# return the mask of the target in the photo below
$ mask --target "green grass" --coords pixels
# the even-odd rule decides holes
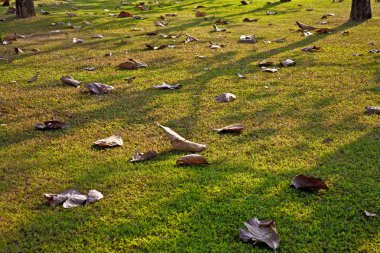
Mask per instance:
[[[268,248],[241,243],[237,232],[242,222],[254,217],[275,220],[281,240],[279,252],[380,252],[380,224],[378,218],[368,219],[362,215],[363,210],[380,213],[379,183],[380,175],[380,117],[363,114],[366,105],[380,105],[380,56],[367,53],[370,48],[380,48],[380,3],[373,3],[374,18],[364,22],[347,22],[351,1],[340,3],[307,0],[269,5],[263,0],[241,7],[238,0],[199,1],[162,1],[162,8],[155,6],[149,11],[139,11],[131,4],[119,8],[119,1],[75,0],[57,5],[52,1],[43,1],[51,15],[22,20],[3,15],[8,20],[0,23],[0,34],[33,34],[33,36],[0,48],[0,56],[11,56],[15,46],[26,50],[11,64],[0,62],[0,152],[0,252],[270,252]],[[156,122],[168,126],[190,140],[209,145],[202,154],[212,163],[208,166],[178,167],[174,162],[185,153],[171,151],[170,143]],[[59,192],[68,188],[74,188],[84,192],[95,188],[106,196],[97,203],[73,209],[50,208],[41,194]],[[178,12],[167,27],[157,29],[165,33],[188,32],[202,41],[183,45],[183,37],[174,42],[156,37],[147,37],[144,33],[156,30],[153,23],[161,14]],[[60,84],[59,77],[68,74],[85,83],[96,81],[115,86],[115,92],[101,97],[84,94],[78,89]],[[312,194],[295,191],[289,187],[290,179],[301,173],[325,179],[330,191]],[[334,34],[303,37],[296,31],[295,20],[314,25],[322,15],[330,12],[335,13],[326,27],[335,29]],[[192,9],[197,5],[205,5],[205,13],[230,21],[226,33],[209,33],[214,22],[196,18]],[[288,58],[297,61],[296,67],[283,68],[277,73],[263,73],[256,64],[265,59],[279,61]],[[124,147],[100,151],[91,148],[92,141],[119,133],[125,142]],[[37,132],[33,125],[53,117],[68,122],[71,128],[55,132]],[[128,162],[135,148],[144,151],[151,149],[161,153],[155,160],[133,165]],[[210,129],[234,123],[243,123],[246,131],[239,136],[218,135]],[[136,71],[120,71],[115,67],[130,57],[147,63],[150,67]],[[170,91],[152,90],[151,86],[163,82],[183,84],[182,90]],[[107,15],[124,10],[143,16],[145,20],[119,19]],[[225,104],[215,103],[214,97],[224,92],[233,92],[238,100]],[[241,34],[254,34],[260,39],[256,45],[246,45],[236,43]],[[173,43],[178,47],[155,51],[144,50],[144,43],[156,44]],[[84,26],[78,30],[51,26],[52,21]],[[312,45],[322,46],[323,51],[315,53],[302,53],[301,48]],[[207,47],[209,40],[226,44],[222,50],[212,50]],[[287,36],[287,43],[264,44],[262,40],[272,40]],[[64,12],[78,6],[78,17],[68,18]],[[258,23],[242,23],[244,17],[261,18]],[[37,72],[42,74],[33,84],[25,81]],[[73,36],[85,39],[85,44],[72,44]],[[97,70],[90,73],[81,69],[86,66],[96,66]],[[62,29],[62,34],[45,36],[54,29]],[[123,78],[137,75],[133,83],[127,84]],[[265,15],[266,10],[275,10],[279,13],[273,16]],[[104,39],[90,39],[97,33],[104,35]],[[143,28],[143,32],[130,31],[133,26]],[[321,144],[327,136],[334,140],[328,144]],[[237,72],[246,75],[247,79],[238,79]],[[196,54],[207,55],[206,59],[195,58]],[[83,20],[92,21],[93,25],[85,26]],[[34,53],[26,49],[39,48],[40,52]],[[339,34],[345,30],[352,31],[346,36]],[[113,52],[113,57],[104,57],[106,52]],[[368,45],[369,41],[377,42],[376,46]],[[351,56],[361,51],[362,57]],[[306,11],[311,6],[315,11]]]

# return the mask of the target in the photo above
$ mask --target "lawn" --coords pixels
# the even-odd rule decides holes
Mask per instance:
[[[249,218],[274,219],[281,241],[277,251],[289,253],[308,252],[380,252],[380,221],[378,217],[368,218],[363,215],[364,210],[380,214],[380,119],[378,115],[365,115],[364,108],[368,105],[380,105],[380,54],[369,54],[369,49],[380,48],[380,2],[372,3],[373,19],[363,22],[348,22],[351,2],[333,3],[329,0],[278,2],[268,5],[266,0],[258,0],[246,6],[231,0],[193,1],[162,0],[161,7],[154,3],[151,10],[140,11],[129,1],[120,6],[120,1],[80,0],[61,2],[46,0],[42,8],[50,15],[39,15],[40,7],[36,7],[38,17],[24,20],[0,13],[0,32],[2,36],[16,33],[31,36],[0,47],[0,57],[16,57],[12,64],[0,61],[0,252],[271,252],[270,248],[243,243],[238,236],[238,231]],[[201,153],[211,164],[203,166],[176,166],[176,160],[187,153],[172,150],[169,140],[156,123],[168,126],[189,140],[207,144],[207,149]],[[71,209],[53,208],[48,205],[43,193],[56,193],[72,188],[85,192],[94,188],[104,194],[104,199],[92,204]],[[68,74],[84,83],[101,82],[116,87],[112,93],[100,96],[83,93],[84,85],[79,89],[62,84],[59,78]],[[313,193],[298,191],[289,187],[292,178],[299,173],[323,179],[330,189]],[[195,17],[193,7],[204,4],[207,16],[226,19],[231,24],[221,26],[227,32],[211,33],[213,21]],[[92,148],[93,141],[118,133],[124,140],[123,147],[101,150]],[[296,66],[279,69],[277,73],[264,73],[257,65],[264,60],[282,61],[289,58],[297,62]],[[333,33],[304,37],[297,31],[296,20],[312,26],[333,28]],[[33,125],[53,118],[68,122],[70,127],[61,131],[36,131]],[[129,161],[136,147],[142,152],[154,149],[160,156],[148,161],[132,165]],[[201,41],[184,44],[184,35],[174,41],[145,34],[156,31],[167,34],[189,33]],[[236,123],[245,124],[244,132],[239,135],[220,135],[211,129]],[[120,70],[116,67],[130,57],[148,64],[147,68],[136,70]],[[154,20],[167,13],[179,13],[164,27],[155,27]],[[230,103],[216,103],[215,97],[225,92],[235,93],[237,99]],[[183,85],[180,90],[156,90],[151,87],[164,82]],[[238,44],[239,36],[253,34],[259,39],[255,44]],[[140,16],[144,19],[117,18],[108,14],[118,14],[121,9]],[[170,44],[178,46],[161,50],[145,50],[145,43],[156,45]],[[312,53],[302,52],[303,47],[318,45],[322,51]],[[326,25],[317,24],[325,13],[334,13]],[[209,41],[225,44],[224,48],[213,50],[208,47]],[[34,83],[25,82],[38,71],[40,75]],[[255,23],[241,22],[245,18],[261,18]],[[75,37],[84,39],[86,43],[76,44],[71,41]],[[25,53],[14,56],[14,47],[20,47]],[[73,29],[66,26],[69,22],[83,28]],[[104,39],[91,39],[94,34],[102,34]],[[136,76],[134,82],[128,83],[124,78]],[[68,17],[66,11],[77,13],[77,17]],[[279,38],[287,38],[284,43],[272,42]],[[82,70],[88,66],[96,67],[95,71]],[[266,15],[267,10],[276,11],[277,15]],[[64,25],[51,26],[53,22],[64,22]],[[247,79],[240,79],[236,73],[244,74]],[[324,143],[324,138],[331,138],[332,142]],[[58,29],[62,32],[57,34],[49,33]],[[132,31],[133,26],[144,31]],[[1,7],[0,12],[4,13],[7,7]],[[355,58],[354,53],[364,54]]]

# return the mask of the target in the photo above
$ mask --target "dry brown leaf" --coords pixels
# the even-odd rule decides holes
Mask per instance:
[[[200,11],[196,11],[195,16],[198,17],[205,17],[206,15],[206,13]]]
[[[70,85],[75,87],[79,87],[80,86],[81,82],[74,79],[72,78],[74,77],[68,76],[62,76],[60,79],[62,83]]]
[[[321,34],[330,34],[334,31],[332,29],[326,28],[321,28],[317,30],[316,29],[316,33]]]
[[[240,38],[239,42],[242,43],[248,43],[252,44],[257,42],[256,37],[253,35],[241,35]]]
[[[108,93],[110,91],[114,90],[114,87],[105,84],[93,82],[92,82],[87,85],[86,84],[86,89],[92,93],[98,95],[102,95]]]
[[[112,136],[102,139],[100,139],[96,141],[93,143],[94,145],[102,148],[113,147],[121,146],[123,145],[123,141],[121,137],[116,135],[112,135]]]
[[[152,87],[154,88],[157,89],[168,89],[172,90],[174,89],[178,89],[182,87],[182,85],[180,84],[171,85],[164,82],[160,85],[156,85]]]
[[[224,28],[219,28],[215,23],[213,26],[214,31],[213,29],[213,32],[223,32],[227,30]]]
[[[201,165],[208,164],[207,160],[201,155],[197,154],[189,154],[191,155],[186,155],[182,157],[176,161],[176,164],[181,165]]]
[[[318,28],[304,24],[298,21],[296,21],[296,23],[301,30],[304,31],[308,31],[315,30]]]
[[[197,38],[186,33],[186,35],[185,44],[195,41],[199,41]]]
[[[34,76],[27,80],[27,82],[32,83],[30,82],[35,82],[37,79],[39,75],[38,71]]]
[[[147,67],[147,64],[140,62],[137,61],[132,59],[129,59],[129,60],[118,65],[119,69],[128,70],[135,70],[140,68]]]
[[[64,209],[65,208],[71,208],[91,203],[98,201],[103,198],[103,194],[96,190],[90,190],[87,195],[84,194],[76,190],[70,189],[58,194],[44,194],[45,198],[49,199],[50,206],[54,207],[58,205],[63,204]]]
[[[130,13],[129,12],[121,11],[118,15],[117,17],[120,18],[132,17],[134,16]]]
[[[291,187],[301,190],[316,190],[323,189],[328,190],[328,188],[326,184],[320,179],[306,176],[302,175],[298,175],[292,180],[291,185]]]
[[[279,247],[280,240],[276,228],[274,221],[260,221],[256,217],[248,221],[247,224],[245,221],[244,224],[247,230],[239,228],[239,236],[242,241],[247,242],[251,242],[255,244],[258,242],[262,242],[266,244],[274,250]]]
[[[365,113],[370,115],[373,114],[380,114],[380,106],[366,106],[365,109]]]
[[[195,143],[185,139],[185,138],[181,136],[169,128],[158,124],[159,127],[163,128],[167,135],[170,140],[174,150],[177,150],[191,152],[200,152],[206,149],[206,145],[202,144]]]
[[[245,0],[242,0],[241,3],[243,5],[248,5],[252,3]]]
[[[302,48],[302,51],[307,52],[315,52],[320,50],[321,48],[317,46],[312,46],[308,47]]]
[[[241,124],[232,124],[234,125],[230,125],[220,128],[213,129],[217,132],[221,134],[232,133],[237,134],[241,134],[244,128],[245,127]]]
[[[47,121],[43,123],[39,123],[35,124],[35,128],[38,130],[58,130],[63,129],[68,127],[68,124],[64,122],[56,120],[50,120],[52,121]]]
[[[130,162],[134,163],[135,162],[139,162],[148,160],[153,158],[157,156],[157,154],[156,152],[151,150],[145,153],[139,153],[137,148],[136,150],[135,148],[135,152]]]
[[[296,64],[296,62],[290,59],[286,59],[286,60],[280,62],[280,65],[284,67],[295,66]]]
[[[243,22],[256,22],[261,18],[245,18],[244,17]]]
[[[224,25],[226,25],[230,23],[226,20],[222,19],[217,19],[215,22],[215,24]]]

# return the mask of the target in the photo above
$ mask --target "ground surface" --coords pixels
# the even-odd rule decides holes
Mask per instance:
[[[367,53],[372,48],[380,48],[380,3],[373,3],[374,19],[360,23],[348,23],[350,1],[339,3],[306,0],[268,5],[261,0],[242,7],[238,1],[163,1],[161,8],[156,5],[150,11],[139,11],[132,4],[119,7],[119,1],[95,1],[74,0],[60,4],[43,0],[50,15],[20,21],[4,14],[6,21],[0,23],[2,36],[16,33],[34,36],[0,47],[1,56],[12,56],[14,46],[25,50],[11,64],[0,62],[0,158],[0,252],[109,252],[113,251],[172,252],[271,252],[265,247],[253,247],[240,241],[237,232],[242,222],[254,217],[275,220],[282,241],[277,252],[380,252],[379,218],[369,219],[362,215],[363,210],[380,213],[379,189],[380,117],[363,114],[365,105],[380,105],[380,55]],[[170,127],[190,140],[208,144],[207,150],[201,153],[212,163],[208,166],[177,167],[174,162],[184,153],[170,151],[170,143],[156,122]],[[104,200],[87,206],[72,209],[50,208],[41,194],[49,192],[55,193],[72,187],[84,192],[95,188],[104,194]],[[178,13],[166,27],[157,29],[163,33],[187,32],[199,38],[202,42],[183,44],[183,36],[175,42],[144,35],[156,29],[153,23],[162,13]],[[71,75],[85,83],[96,81],[115,86],[115,92],[97,97],[60,83],[59,78],[64,75]],[[329,191],[312,194],[289,189],[291,178],[300,173],[323,178],[330,187]],[[211,33],[213,21],[196,18],[192,9],[198,5],[204,5],[206,14],[231,21],[225,33]],[[296,67],[280,69],[278,73],[263,73],[256,64],[265,59],[277,61],[288,58],[297,61]],[[92,141],[119,133],[126,143],[123,147],[101,151],[91,148]],[[296,20],[315,26],[334,28],[334,34],[301,37],[295,25]],[[37,132],[33,125],[52,118],[70,122],[70,129],[54,132]],[[141,151],[152,149],[162,153],[150,162],[133,165],[128,162],[136,146]],[[239,136],[221,136],[209,129],[242,122],[247,129]],[[129,58],[133,58],[149,64],[148,68],[135,71],[120,71],[115,66]],[[163,82],[183,84],[183,89],[174,91],[152,90],[151,86]],[[237,97],[236,101],[224,104],[216,103],[214,97],[224,92],[233,92]],[[260,41],[253,45],[237,44],[240,34],[255,34]],[[143,20],[123,19],[107,16],[123,10],[142,16]],[[157,51],[144,50],[145,42],[160,45],[167,43],[179,46]],[[301,48],[312,45],[322,46],[323,51],[314,53],[301,52]],[[316,25],[322,14],[335,13],[327,25]],[[213,51],[207,47],[210,41],[226,44],[225,48]],[[285,43],[264,44],[263,40],[272,40],[287,37]],[[38,71],[40,75],[36,83],[25,82]],[[242,23],[244,17],[261,19],[256,23]],[[72,44],[73,37],[85,39],[85,44]],[[78,30],[67,28],[68,23],[84,26]],[[129,84],[122,79],[134,75],[138,78]],[[92,65],[98,69],[92,73],[81,69]],[[90,39],[97,33],[104,35],[104,39]],[[63,33],[53,35],[48,32],[59,28]],[[76,12],[77,17],[67,17],[66,11]],[[267,15],[266,10],[276,10],[278,15]],[[64,26],[51,26],[52,22],[65,22]],[[326,145],[321,142],[328,137],[334,140]],[[246,75],[247,79],[238,79],[237,72]],[[139,27],[145,31],[131,31],[131,27]],[[206,55],[207,59],[198,59],[194,55]],[[352,53],[363,53],[362,57],[353,57]],[[93,25],[84,25],[82,20],[91,21]],[[38,54],[27,49],[40,48]],[[345,30],[351,30],[349,35],[340,35]],[[113,57],[104,57],[107,52],[113,52]]]

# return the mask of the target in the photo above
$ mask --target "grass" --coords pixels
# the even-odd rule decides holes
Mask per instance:
[[[374,18],[364,22],[348,22],[351,1],[336,3],[306,0],[268,5],[262,0],[241,7],[238,1],[162,1],[162,8],[155,5],[148,11],[139,11],[129,2],[124,6],[119,6],[119,1],[77,0],[60,4],[47,0],[44,9],[52,14],[23,20],[4,15],[7,20],[1,23],[1,34],[6,35],[14,33],[34,35],[9,45],[0,46],[0,56],[11,56],[15,46],[26,50],[11,64],[0,62],[0,130],[0,252],[270,252],[267,248],[241,243],[237,232],[242,222],[254,217],[275,220],[281,240],[279,252],[380,252],[379,218],[367,219],[362,214],[363,210],[379,213],[380,129],[379,117],[364,115],[364,106],[380,104],[380,55],[368,54],[369,49],[379,47],[380,3],[373,3]],[[171,128],[192,141],[209,144],[203,154],[211,164],[207,166],[177,167],[174,162],[185,153],[171,151],[169,141],[156,122]],[[95,188],[106,196],[100,202],[74,209],[50,208],[41,194],[50,192],[55,193],[72,187],[84,192]],[[161,14],[178,12],[167,27],[157,29],[165,33],[188,32],[202,41],[183,45],[183,37],[176,42],[145,36],[146,32],[157,30],[153,23]],[[81,93],[79,89],[62,85],[58,79],[68,74],[85,83],[96,81],[115,86],[115,92],[99,97]],[[330,191],[313,194],[299,192],[289,188],[290,179],[301,173],[325,179]],[[335,13],[326,26],[335,30],[333,34],[302,37],[296,31],[295,20],[314,25],[327,12]],[[213,21],[196,18],[192,9],[197,5],[205,5],[205,13],[230,21],[226,33],[211,33]],[[281,69],[275,74],[261,72],[256,63],[266,59],[278,60],[295,59],[297,66]],[[123,147],[100,151],[91,148],[92,141],[119,133],[126,143]],[[52,118],[70,122],[70,129],[54,132],[37,132],[33,125]],[[144,151],[152,149],[161,153],[155,160],[133,165],[128,162],[135,148]],[[239,136],[219,135],[209,129],[242,122],[247,130]],[[148,68],[135,71],[120,71],[115,66],[129,58],[133,58],[149,64]],[[151,86],[163,82],[183,84],[182,90],[166,91],[152,90]],[[214,97],[224,92],[233,92],[237,97],[236,101],[224,104],[216,103]],[[122,19],[107,16],[125,10],[142,16],[144,20]],[[255,34],[259,39],[258,44],[248,45],[236,43],[241,34]],[[144,43],[159,45],[166,43],[177,44],[176,48],[153,51],[144,50]],[[51,23],[60,21],[84,26],[76,31],[64,26],[52,27]],[[322,46],[323,51],[315,53],[302,53],[301,48],[312,45]],[[209,40],[227,45],[222,50],[211,50],[207,46]],[[262,40],[273,40],[286,36],[286,43],[263,44]],[[77,18],[65,16],[71,7],[77,7]],[[258,23],[242,23],[244,17],[261,18]],[[85,39],[85,44],[72,44],[73,36]],[[35,83],[25,82],[38,71],[40,75]],[[122,79],[134,75],[138,78],[129,85]],[[86,66],[94,66],[98,69],[92,73],[81,69]],[[48,31],[62,29],[62,34],[52,35]],[[101,33],[105,38],[97,40],[90,36]],[[269,9],[279,13],[273,16],[264,14]],[[140,32],[130,31],[133,26],[145,29]],[[327,137],[334,139],[330,144],[321,143]],[[237,72],[246,75],[247,79],[238,79]],[[83,20],[91,21],[94,25],[83,25]],[[364,53],[362,57],[353,57],[352,53]],[[339,34],[345,30],[352,31],[346,36]],[[195,58],[196,54],[208,56],[204,59]],[[113,57],[104,57],[106,52],[113,52]],[[37,54],[27,49],[40,48]],[[377,42],[376,46],[368,45],[369,41]]]

